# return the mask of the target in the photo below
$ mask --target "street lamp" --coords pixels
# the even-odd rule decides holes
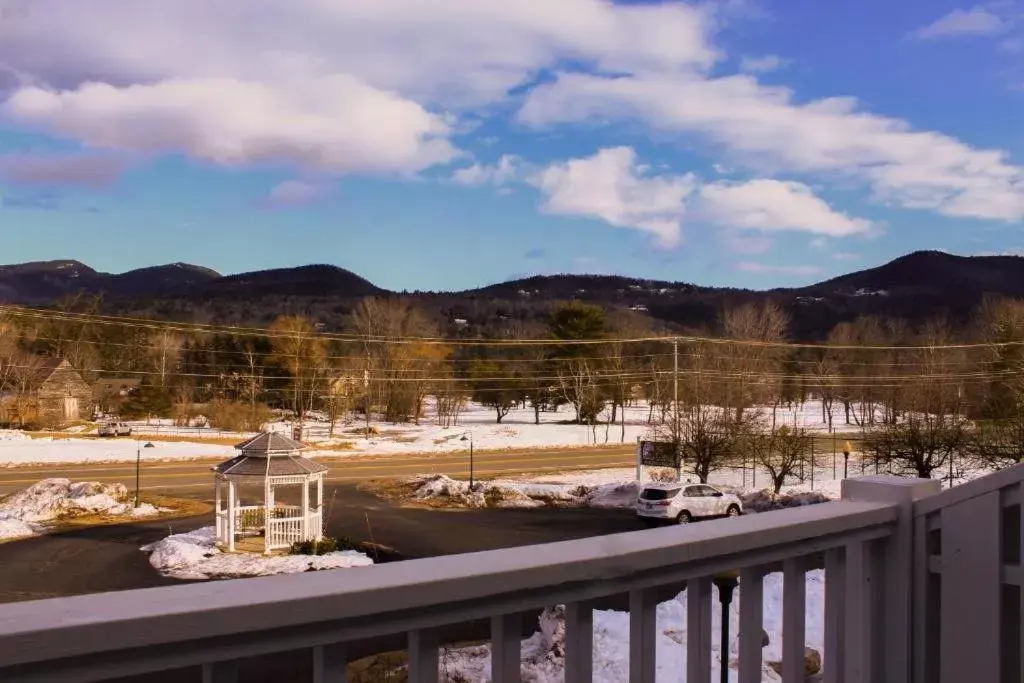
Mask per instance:
[[[731,603],[734,590],[738,586],[739,572],[735,571],[727,571],[713,576],[713,582],[718,591],[721,609],[720,679],[721,683],[728,683],[729,673],[729,624],[730,620],[729,607]]]
[[[852,447],[849,441],[846,441],[843,446],[844,466],[844,479],[848,478],[848,462],[850,455]]]
[[[474,463],[473,440],[473,436],[471,431],[466,431],[461,437],[460,441],[469,441],[470,472],[469,475],[469,486],[471,490],[474,485]]]
[[[148,442],[143,446],[141,445],[141,441],[137,439],[137,453],[135,479],[135,494],[134,507],[137,508],[140,506],[140,473],[141,447],[152,448],[154,447],[153,443]]]

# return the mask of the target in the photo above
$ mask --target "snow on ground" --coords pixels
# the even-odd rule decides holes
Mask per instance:
[[[232,578],[297,573],[314,570],[324,570],[371,566],[374,562],[363,553],[355,551],[339,551],[317,556],[295,555],[281,555],[267,556],[250,553],[223,553],[215,545],[215,527],[204,527],[187,533],[175,534],[155,543],[142,547],[141,551],[150,553],[150,564],[162,574],[169,577],[190,580],[218,578]]]
[[[0,433],[0,465],[9,467],[36,464],[134,462],[139,451],[142,463],[167,460],[186,460],[207,457],[232,457],[235,453],[232,447],[207,443],[152,441],[153,447],[139,449],[143,444],[133,439],[65,438],[40,437],[32,438],[22,432],[4,431]]]
[[[494,411],[473,402],[459,415],[457,425],[450,427],[439,426],[433,399],[427,399],[419,425],[371,421],[370,426],[375,433],[366,438],[364,421],[358,420],[336,423],[334,438],[328,438],[329,424],[325,422],[307,423],[304,437],[315,444],[331,445],[346,444],[353,452],[378,454],[468,451],[469,443],[461,440],[467,431],[471,432],[474,448],[482,450],[499,450],[515,448],[546,448],[632,444],[639,438],[650,438],[656,429],[648,420],[660,421],[661,415],[657,409],[652,415],[646,403],[625,408],[624,429],[622,411],[617,414],[615,423],[609,425],[610,409],[603,413],[596,428],[572,423],[574,412],[570,406],[562,406],[556,411],[540,412],[540,424],[536,424],[533,408],[517,408],[508,413],[498,425]],[[776,425],[798,425],[815,432],[828,433],[828,423],[822,419],[821,401],[809,401],[802,405],[780,406],[775,413]],[[856,425],[846,426],[840,406],[833,406],[833,425],[837,431],[857,431]],[[771,407],[758,409],[761,417],[771,423]],[[290,430],[291,423],[282,422],[271,425],[275,429]]]
[[[145,502],[136,508],[130,500],[126,487],[120,483],[106,484],[95,482],[73,482],[69,479],[52,478],[43,480],[23,490],[14,493],[0,500],[0,539],[20,538],[37,535],[61,520],[96,514],[111,516],[150,517],[165,511]]]
[[[556,683],[564,680],[564,614],[561,607],[544,611],[540,618],[538,632],[522,642],[522,680],[537,683]],[[599,683],[620,683],[629,679],[629,612],[602,610],[594,613],[593,680]],[[683,591],[674,599],[659,605],[657,610],[656,679],[659,683],[684,683],[686,679],[687,634],[686,615],[687,594]],[[782,653],[782,627],[783,589],[781,572],[765,575],[763,582],[764,598],[763,627],[770,641],[763,649],[762,681],[780,681],[780,677],[768,662],[780,662]],[[440,662],[441,681],[490,681],[490,646],[482,646],[443,651]],[[824,620],[824,573],[820,570],[808,572],[806,580],[806,620],[805,645],[818,651],[824,661],[828,654],[823,652]],[[730,681],[737,680],[740,587],[735,592],[729,609],[730,641],[727,645]],[[712,680],[719,681],[722,646],[720,632],[722,617],[717,589],[712,588]]]

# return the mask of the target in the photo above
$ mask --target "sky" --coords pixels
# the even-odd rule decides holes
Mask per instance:
[[[75,258],[107,273],[172,262],[198,263],[226,274],[315,263],[337,264],[393,290],[461,290],[532,274],[599,273],[758,289],[805,284],[876,265],[921,248],[964,254],[1024,254],[1024,0],[974,4],[948,0],[825,2],[810,0],[703,0],[699,2],[572,0],[151,0],[0,0],[0,263]]]

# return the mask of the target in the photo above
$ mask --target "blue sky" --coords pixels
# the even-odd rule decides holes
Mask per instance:
[[[1024,3],[1009,0],[977,5],[948,1],[824,3],[807,0],[714,0],[698,3],[579,0],[340,0],[306,3],[242,0],[135,3],[130,0],[0,0],[0,262],[73,258],[110,272],[182,260],[228,272],[329,262],[349,269],[388,289],[462,289],[534,273],[593,272],[756,288],[802,284],[876,265],[914,249],[942,249],[962,254],[1019,253],[1024,206]]]

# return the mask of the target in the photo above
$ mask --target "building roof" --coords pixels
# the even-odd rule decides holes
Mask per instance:
[[[234,446],[244,455],[254,457],[265,457],[286,454],[294,454],[306,449],[305,445],[277,432],[264,432]]]
[[[224,475],[272,477],[279,476],[306,475],[327,471],[327,467],[314,461],[298,455],[280,455],[272,457],[252,457],[244,454],[235,457],[216,466],[215,471]]]
[[[38,362],[32,370],[32,376],[30,382],[31,388],[38,388],[53,376],[56,371],[66,364],[67,369],[74,370],[63,358],[52,356],[37,356]]]

